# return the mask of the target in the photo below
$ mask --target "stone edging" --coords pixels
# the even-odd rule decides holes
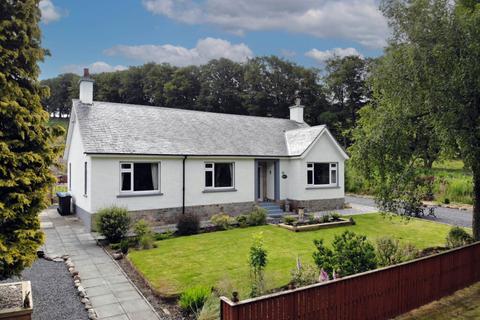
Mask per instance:
[[[297,226],[289,225],[282,223],[281,223],[277,225],[278,227],[286,229],[290,231],[299,232],[306,231],[310,231],[328,228],[342,226],[346,226],[354,224],[348,220],[342,219],[339,221],[324,223],[320,223],[308,225],[301,225]]]
[[[88,318],[91,320],[96,320],[98,317],[92,305],[85,289],[81,283],[81,278],[79,274],[78,270],[75,269],[75,266],[69,255],[64,255],[51,258],[45,255],[40,254],[39,257],[44,258],[45,260],[57,262],[64,262],[67,267],[69,272],[73,279],[75,287],[78,293],[81,298],[81,302],[85,305],[84,306],[88,313]]]

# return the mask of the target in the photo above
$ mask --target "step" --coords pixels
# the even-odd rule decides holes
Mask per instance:
[[[268,215],[277,214],[282,214],[285,212],[282,209],[278,208],[279,209],[268,210]]]

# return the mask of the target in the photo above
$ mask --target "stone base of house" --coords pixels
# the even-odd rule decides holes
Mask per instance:
[[[209,220],[212,215],[223,212],[233,216],[251,212],[254,208],[255,202],[250,202],[230,203],[220,204],[189,206],[185,207],[185,213],[191,213],[199,216],[201,220]],[[128,211],[134,222],[138,220],[143,219],[150,222],[152,226],[159,226],[177,223],[178,216],[182,214],[182,207],[177,207],[173,208],[169,208],[145,210]],[[86,226],[91,226],[91,230],[95,230],[95,214],[91,214],[82,209],[77,206],[76,211],[77,216],[83,221]]]
[[[288,202],[292,211],[296,211],[299,207],[303,207],[305,210],[305,212],[313,212],[329,210],[336,210],[344,208],[345,198],[335,198],[333,199],[328,199],[306,200],[297,200],[289,199]]]

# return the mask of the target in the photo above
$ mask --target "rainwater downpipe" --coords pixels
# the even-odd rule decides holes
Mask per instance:
[[[183,162],[183,175],[182,192],[182,214],[185,214],[185,164],[187,157],[188,156],[184,155]]]

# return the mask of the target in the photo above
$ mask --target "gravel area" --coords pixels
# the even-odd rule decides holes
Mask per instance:
[[[453,209],[441,207],[435,207],[435,217],[427,217],[429,216],[422,217],[425,219],[447,224],[460,226],[465,227],[472,227],[472,211],[465,211],[457,209]],[[375,207],[376,206],[374,200],[369,198],[357,197],[349,195],[345,197],[345,201],[349,203]]]
[[[14,284],[8,285],[0,286],[0,309],[18,308],[23,306],[22,295],[22,288],[21,284]]]
[[[33,320],[88,320],[88,315],[74,286],[72,278],[68,271],[64,262],[55,262],[42,259],[37,259],[34,263],[31,268],[25,269],[22,273],[21,279],[16,278],[8,281],[13,282],[25,280],[31,281],[32,288],[33,308]]]

